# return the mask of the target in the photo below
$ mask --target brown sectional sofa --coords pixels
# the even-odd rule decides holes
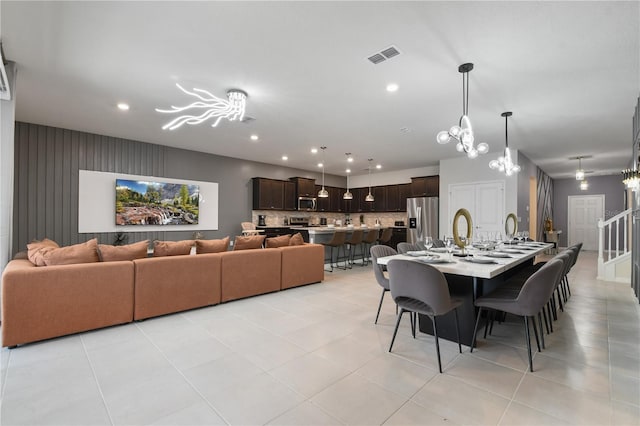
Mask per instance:
[[[324,250],[322,245],[305,244],[281,248],[234,251],[221,253],[148,258],[131,261],[105,262],[39,267],[25,259],[12,260],[2,273],[2,346],[12,346],[191,309],[321,281],[324,279]]]

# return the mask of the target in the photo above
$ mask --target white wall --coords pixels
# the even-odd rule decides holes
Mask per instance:
[[[2,271],[8,262],[10,257],[12,242],[12,229],[14,166],[14,140],[15,118],[15,94],[16,70],[15,63],[12,62],[6,65],[7,75],[12,96],[12,100],[4,100],[0,101],[0,271]]]
[[[388,172],[380,171],[372,168],[371,175],[371,186],[377,186],[410,183],[412,177],[416,177],[438,175],[439,171],[439,166],[428,166],[425,167]],[[363,175],[353,176],[350,177],[350,188],[369,187],[369,177],[367,173]]]
[[[453,184],[472,183],[503,180],[505,181],[505,210],[504,214],[505,220],[508,213],[517,211],[517,176],[506,177],[504,174],[489,168],[489,161],[496,159],[502,154],[499,152],[491,152],[474,159],[469,159],[465,155],[461,154],[457,157],[440,161],[439,176],[440,174],[440,210],[439,227],[441,235],[453,233],[449,226],[449,221],[453,219],[448,217],[449,205],[449,185]],[[512,152],[513,157],[517,160],[517,152]]]

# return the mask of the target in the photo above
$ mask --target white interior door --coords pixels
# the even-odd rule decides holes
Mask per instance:
[[[597,250],[598,246],[598,234],[597,223],[598,219],[604,217],[604,211],[605,197],[603,193],[599,195],[573,196],[568,197],[568,246],[583,242],[583,250]]]
[[[453,218],[458,209],[463,208],[468,210],[472,218],[474,235],[479,232],[488,233],[502,232],[506,215],[504,211],[504,181],[497,181],[493,182],[486,182],[474,184],[456,184],[450,185],[449,200],[449,211],[448,228],[444,234],[447,235],[451,234],[453,225]],[[465,229],[461,222],[461,229]]]

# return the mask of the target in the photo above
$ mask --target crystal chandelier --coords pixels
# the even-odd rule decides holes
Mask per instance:
[[[347,177],[346,175],[347,180],[346,182],[347,184],[346,191],[343,195],[343,199],[346,200],[352,200],[354,195],[350,192],[349,187],[349,175],[351,171],[350,168],[346,169]],[[347,162],[352,162],[353,160],[351,156],[351,153],[346,153],[347,158]]]
[[[222,118],[226,118],[230,121],[242,121],[245,111],[247,93],[238,89],[232,89],[227,92],[227,100],[219,98],[205,90],[194,88],[192,92],[185,89],[178,83],[175,84],[181,91],[198,99],[199,100],[182,107],[171,106],[171,109],[162,109],[156,108],[156,112],[167,113],[184,113],[166,124],[161,128],[164,130],[168,129],[173,130],[178,128],[185,124],[196,125],[201,123],[210,119],[216,119],[211,126],[216,127]]]
[[[480,154],[488,153],[489,147],[486,143],[479,143],[476,148],[474,145],[475,140],[471,122],[468,116],[468,97],[469,73],[473,68],[473,63],[466,63],[459,66],[458,71],[463,74],[463,114],[459,121],[459,125],[451,127],[448,131],[442,131],[437,134],[437,142],[440,144],[445,144],[449,142],[453,139],[457,140],[456,148],[458,152],[465,152],[469,158],[475,158]]]
[[[490,168],[499,170],[500,172],[504,172],[507,176],[511,176],[513,173],[517,173],[521,170],[520,166],[514,163],[512,159],[510,151],[508,145],[508,130],[507,126],[508,118],[514,114],[511,112],[504,112],[500,115],[505,118],[505,145],[504,156],[500,156],[497,160],[492,160],[489,164]]]
[[[326,190],[324,185],[325,181],[324,177],[325,173],[325,167],[324,163],[325,159],[325,155],[324,155],[326,148],[326,146],[321,146],[323,147],[320,147],[322,151],[322,161],[321,165],[322,169],[322,187],[317,196],[320,198],[327,198],[329,195],[327,190]]]

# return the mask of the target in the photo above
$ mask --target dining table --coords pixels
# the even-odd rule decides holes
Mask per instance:
[[[406,253],[377,258],[378,265],[386,265],[391,259],[401,259],[429,264],[443,273],[447,280],[451,296],[462,300],[462,304],[458,309],[461,343],[470,346],[471,344],[477,311],[474,304],[476,298],[487,294],[499,287],[512,276],[534,263],[536,257],[550,248],[553,244],[531,241],[516,243],[500,244],[489,250],[484,250],[471,247],[467,247],[464,252],[456,249],[451,254],[442,248],[420,251],[411,251]],[[453,311],[438,320],[438,336],[456,342],[456,332]],[[427,318],[420,315],[419,328],[421,332],[433,334],[432,322]]]

